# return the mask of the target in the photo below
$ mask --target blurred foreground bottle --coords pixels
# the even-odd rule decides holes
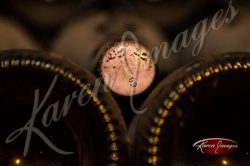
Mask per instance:
[[[229,22],[225,22],[226,19],[225,14],[226,8],[228,7],[228,3],[224,10],[224,13],[217,23],[217,27],[216,29],[212,28],[210,22],[216,23],[214,20],[215,15],[208,19],[209,23],[203,30],[203,34],[201,31],[200,34],[204,38],[199,41],[196,40],[191,42],[186,48],[182,48],[178,54],[177,52],[177,56],[179,56],[179,60],[181,64],[186,64],[202,56],[220,55],[225,52],[250,52],[250,24],[249,19],[250,21],[250,14],[248,6],[239,6],[233,1],[232,5],[234,6],[235,10],[235,15],[233,19]],[[197,49],[199,44],[202,46],[198,55],[194,55],[193,52]],[[192,28],[195,29],[196,27]]]
[[[184,1],[180,0],[139,0],[135,1],[131,0],[131,8],[141,16],[148,19],[157,24],[165,28],[169,31],[177,31],[177,32],[184,27],[185,27],[198,18],[207,7],[209,1],[205,0],[201,1],[197,0],[188,0]]]
[[[82,11],[87,9],[92,6],[96,5],[96,4],[98,0],[21,0],[23,1],[15,0],[9,0],[1,3],[6,7],[10,12],[11,10],[11,14],[15,14],[19,17],[27,21],[35,27],[44,28],[52,28],[59,25],[63,23],[77,14]]]
[[[15,49],[38,49],[39,47],[37,43],[29,34],[22,26],[13,20],[9,18],[0,17],[0,39],[0,50]]]

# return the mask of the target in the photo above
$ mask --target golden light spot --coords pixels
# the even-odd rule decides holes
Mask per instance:
[[[111,120],[111,118],[109,114],[104,114],[104,116],[105,122],[109,123]]]
[[[228,70],[228,66],[224,66],[224,70]]]
[[[50,69],[53,71],[55,71],[55,67],[56,69],[55,65],[51,65]],[[29,61],[28,59],[26,62],[26,63],[28,66],[30,62]]]
[[[162,118],[160,118],[158,122],[158,126],[162,126],[164,123],[164,119]]]
[[[153,156],[151,159],[151,162],[154,166],[156,164],[158,159],[157,156]]]
[[[106,113],[106,109],[105,109],[104,105],[100,104],[102,105],[99,105],[100,112],[101,111],[104,115]]]
[[[178,91],[178,93],[182,94],[183,93],[187,90],[186,89],[184,86],[183,88],[179,88]]]
[[[81,84],[81,80],[79,79],[77,79],[76,82],[79,86]]]
[[[153,146],[151,150],[152,152],[152,154],[156,154],[158,151],[158,147],[157,146]]]
[[[16,158],[14,162],[16,165],[20,165],[21,163],[21,159],[17,158],[17,160]]]
[[[171,101],[169,101],[167,104],[167,109],[169,109],[175,104]]]
[[[196,78],[197,81],[199,81],[203,78],[199,75],[197,75]]]
[[[159,140],[159,138],[158,137],[154,137],[153,142],[154,145],[158,144]]]
[[[111,147],[113,151],[117,151],[118,149],[118,145],[116,143],[112,143]]]
[[[76,78],[77,77],[72,76],[71,81],[75,82]]]
[[[233,68],[235,69],[238,69],[238,66],[236,65],[235,64]]]
[[[244,69],[247,69],[248,67],[245,63],[243,66]]]
[[[166,118],[168,114],[168,110],[163,110],[162,115],[163,118]]]
[[[67,75],[68,79],[72,79],[73,75],[70,73]]]
[[[59,72],[60,74],[64,74],[65,73],[63,69],[60,69]]]
[[[191,87],[193,85],[193,81],[188,81],[186,84],[187,87]]]
[[[11,60],[11,65],[14,66],[15,65],[15,61],[13,60]]]
[[[155,130],[155,135],[159,135],[161,131],[161,128],[159,127],[158,126]]]
[[[94,102],[97,102],[98,100],[97,96],[95,95],[93,95],[93,98]]]
[[[173,97],[173,101],[175,101],[179,99],[179,95],[177,94],[176,93]]]
[[[218,70],[220,69],[216,68],[214,69],[215,73],[218,73],[220,71]]]
[[[112,123],[109,123],[108,125],[108,129],[110,132],[114,131],[115,128],[114,127]]]
[[[112,153],[111,156],[112,160],[117,161],[119,158],[117,153]]]
[[[82,88],[84,87],[84,84],[82,83],[81,82],[79,86]]]
[[[205,74],[205,76],[208,76],[206,77],[210,76],[210,72],[208,70]]]
[[[92,93],[93,92],[89,89],[87,89],[87,94],[91,95]]]
[[[117,139],[115,132],[113,132],[110,134],[110,138],[113,142],[114,141]]]
[[[227,160],[222,160],[222,164],[224,165],[228,165],[229,164]]]
[[[21,60],[21,65],[24,66],[25,66],[25,60],[23,60],[25,59]]]

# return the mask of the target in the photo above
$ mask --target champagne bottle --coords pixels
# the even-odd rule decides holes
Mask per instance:
[[[248,131],[250,126],[248,108],[250,96],[249,80],[250,57],[250,53],[228,53],[217,56],[205,57],[181,68],[162,81],[144,103],[142,109],[148,108],[145,113],[136,116],[130,128],[130,132],[133,148],[134,165],[141,166],[208,166],[214,165],[219,166],[231,165],[238,166],[248,166],[250,163],[250,146],[249,142],[250,138]]]
[[[1,108],[0,125],[1,136],[0,137],[0,165],[23,165],[27,166],[32,165],[42,166],[46,165],[65,166],[81,166],[126,165],[128,154],[128,138],[124,121],[118,106],[110,94],[104,91],[102,86],[96,81],[94,76],[84,69],[64,61],[58,56],[45,52],[25,50],[8,50],[0,53],[0,70],[1,76],[0,81],[1,87],[0,92],[1,100],[0,104]]]
[[[156,83],[159,79],[158,74],[158,68],[154,63],[148,48],[143,44],[139,41],[136,42],[128,38],[125,40],[119,40],[108,43],[102,47],[99,51],[97,55],[98,59],[97,58],[96,64],[95,73],[102,79],[104,84],[108,90],[112,92],[120,106],[123,112],[123,114],[128,125],[132,119],[136,111],[139,110],[140,106],[152,89]]]

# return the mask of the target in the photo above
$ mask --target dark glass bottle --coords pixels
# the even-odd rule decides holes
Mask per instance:
[[[44,166],[48,165],[63,166],[81,166],[126,165],[128,154],[128,138],[126,132],[126,127],[122,116],[118,106],[109,93],[103,91],[103,85],[96,86],[94,77],[89,72],[70,63],[64,61],[59,57],[45,52],[22,50],[11,50],[0,53],[0,88],[1,99],[0,104],[1,108],[0,125],[0,165],[9,165],[13,166],[18,165],[39,165]]]
[[[178,70],[162,81],[145,102],[141,108],[147,108],[146,113],[136,116],[130,128],[130,134],[132,139],[133,149],[134,165],[139,166],[212,166],[222,166],[226,165],[241,166],[248,166],[250,163],[250,157],[249,153],[250,149],[250,138],[249,129],[250,125],[248,108],[249,110],[250,90],[249,85],[250,81],[249,77],[250,71],[250,53],[229,53],[218,56],[207,57],[200,59]]]

